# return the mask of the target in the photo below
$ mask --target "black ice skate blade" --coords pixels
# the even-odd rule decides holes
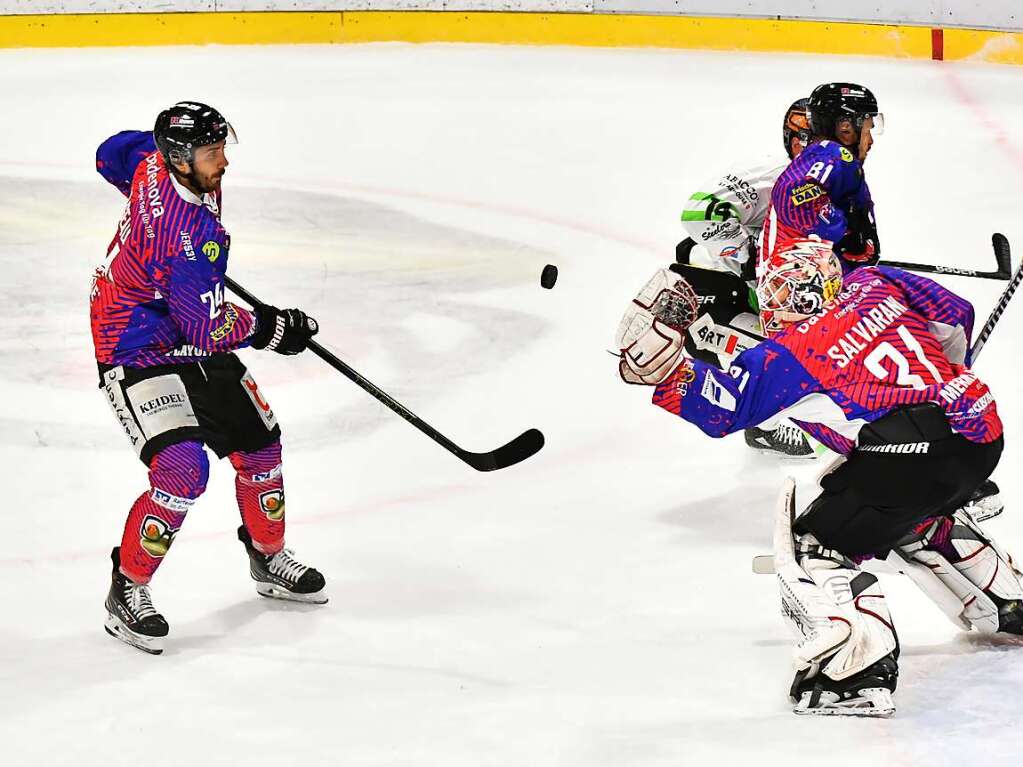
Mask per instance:
[[[106,633],[126,644],[148,654],[155,655],[161,655],[164,648],[147,641],[125,627],[119,621],[108,619],[107,624],[103,626]],[[116,623],[112,629],[110,623]]]
[[[802,716],[834,716],[868,718],[889,718],[893,716],[896,710],[889,691],[885,689],[872,689],[863,689],[864,696],[854,698],[839,702],[826,702],[822,705],[811,707],[802,705],[802,701],[793,708],[793,713]],[[803,701],[808,701],[812,694],[808,691],[803,693]]]
[[[300,594],[288,591],[273,584],[257,583],[257,593],[261,596],[265,598],[305,604],[313,604],[317,605],[326,604],[329,600],[328,596],[323,590],[308,594]]]

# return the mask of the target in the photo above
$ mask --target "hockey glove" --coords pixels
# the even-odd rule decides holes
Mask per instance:
[[[696,296],[689,284],[677,274],[666,269],[660,269],[648,282],[626,310],[616,333],[616,343],[619,349],[619,374],[625,382],[643,385],[656,385],[668,377],[674,370],[683,351],[685,332],[697,317],[699,304]]]
[[[835,246],[836,253],[846,261],[859,265],[873,265],[877,263],[880,257],[880,246],[873,214],[869,211],[855,206],[848,214],[848,226],[846,234]]]
[[[258,349],[267,349],[283,355],[295,355],[305,350],[310,340],[318,331],[318,323],[299,309],[279,309],[270,305],[260,304],[255,307],[257,317],[256,330],[251,337],[251,347]]]

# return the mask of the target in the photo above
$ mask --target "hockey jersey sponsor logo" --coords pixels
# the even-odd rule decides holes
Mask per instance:
[[[696,372],[690,367],[686,367],[678,373],[676,378],[677,384],[676,390],[680,396],[685,396],[688,392],[688,386],[696,379]]]
[[[190,233],[184,230],[180,232],[181,243],[187,260],[192,261],[196,261],[196,255]]]
[[[806,203],[819,198],[824,194],[824,189],[815,182],[808,182],[792,190],[791,195],[791,201],[794,206],[800,206]]]
[[[211,331],[209,335],[213,341],[220,341],[231,333],[239,316],[237,311],[231,303],[225,303],[223,312],[224,320],[222,324]]]
[[[259,494],[259,498],[260,508],[270,521],[279,521],[283,519],[285,512],[285,503],[284,494],[282,489],[276,489]]]
[[[987,392],[976,401],[969,409],[968,414],[974,416],[981,414],[984,411],[994,402],[992,392]]]
[[[204,357],[211,356],[210,352],[203,350],[191,345],[186,344],[178,347],[168,352],[168,355],[174,357]]]
[[[178,394],[170,394],[157,397],[146,402],[141,403],[138,407],[140,413],[145,415],[150,414],[155,414],[169,407],[176,407],[183,404],[187,401],[184,395]]]
[[[176,530],[171,529],[167,522],[153,515],[147,515],[143,520],[140,526],[140,544],[145,551],[154,557],[160,558],[166,555],[172,543]]]
[[[216,242],[211,240],[206,242],[202,247],[202,252],[208,258],[211,263],[216,262],[220,255],[221,250],[220,245]]]
[[[972,371],[968,371],[947,382],[939,392],[939,396],[946,402],[950,404],[955,402],[960,397],[965,394],[973,383],[977,381],[977,377]]]
[[[177,374],[170,373],[141,381],[127,388],[127,395],[138,419],[138,423],[147,439],[175,429],[199,426],[183,383]]]
[[[738,201],[748,210],[754,207],[759,199],[759,194],[755,187],[745,179],[734,174],[728,173],[721,180],[721,186],[727,189],[733,193]]]
[[[154,219],[162,216],[164,212],[164,205],[160,196],[160,192],[158,184],[158,178],[159,170],[158,161],[159,155],[155,153],[150,155],[146,159],[146,187],[144,196],[141,196],[141,199],[147,200]]]
[[[713,239],[727,239],[736,236],[740,230],[740,223],[734,218],[714,224],[701,232],[701,239],[705,241]]]
[[[282,464],[277,464],[274,468],[266,472],[256,473],[251,475],[251,480],[254,482],[266,482],[280,477],[282,473]]]
[[[710,370],[706,371],[701,393],[704,398],[716,406],[729,411],[734,411],[736,407],[736,402],[735,397],[715,380]]]
[[[268,430],[272,430],[277,424],[276,417],[269,404],[262,395],[256,382],[249,372],[246,372],[240,382],[251,400],[264,424]]]
[[[186,498],[177,496],[157,488],[153,488],[151,495],[152,500],[157,504],[171,511],[183,514],[186,513],[195,502],[195,499]]]
[[[137,451],[141,449],[141,442],[144,437],[131,413],[125,400],[119,382],[119,375],[123,375],[123,368],[117,368],[106,372],[104,379],[104,390],[107,396],[108,402],[114,414],[125,433]]]
[[[859,321],[832,346],[827,350],[827,355],[837,363],[837,367],[841,369],[847,366],[858,354],[864,350],[887,328],[909,310],[892,295],[883,300],[875,307],[868,310]]]
[[[880,445],[862,445],[858,447],[858,451],[875,453],[898,454],[925,454],[929,452],[930,442],[917,442],[915,443],[900,443]]]

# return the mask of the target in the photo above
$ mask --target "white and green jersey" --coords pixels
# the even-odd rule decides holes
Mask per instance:
[[[699,265],[740,275],[745,263],[750,258],[750,245],[755,246],[771,201],[771,191],[777,178],[788,167],[789,161],[779,164],[775,163],[730,170],[708,181],[687,202],[681,217],[683,226],[689,236],[704,249],[706,256]]]

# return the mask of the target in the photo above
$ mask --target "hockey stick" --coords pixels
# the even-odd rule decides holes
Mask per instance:
[[[1020,264],[1011,276],[1011,280],[1003,292],[978,335],[971,348],[971,366],[975,363],[987,340],[1023,279],[1023,259]],[[1011,251],[1009,243],[1003,234],[996,233],[992,235],[992,244],[1001,269],[1004,264],[1008,273],[1008,267],[1011,263]],[[757,574],[771,574],[775,572],[773,555],[758,555],[753,557],[752,564],[753,572]]]
[[[1006,238],[1001,233],[994,233],[992,237],[992,244],[995,254],[997,271],[985,271],[908,262],[890,261],[882,261],[879,265],[893,267],[918,272],[944,274],[1002,280],[1009,280],[1011,276],[1011,267],[1008,244]]]
[[[1023,278],[1023,259],[1022,260],[989,316],[987,321],[980,331],[972,346],[971,365],[975,363],[986,342]],[[997,255],[1002,254],[1007,262],[1011,259],[1009,243],[1003,234],[995,233],[992,239]]]
[[[538,429],[530,429],[509,442],[490,452],[478,453],[465,450],[438,431],[315,341],[310,341],[308,349],[427,436],[477,471],[486,472],[502,469],[518,463],[537,453],[544,445],[544,436]],[[255,296],[229,277],[224,276],[227,287],[252,306],[262,303]]]

